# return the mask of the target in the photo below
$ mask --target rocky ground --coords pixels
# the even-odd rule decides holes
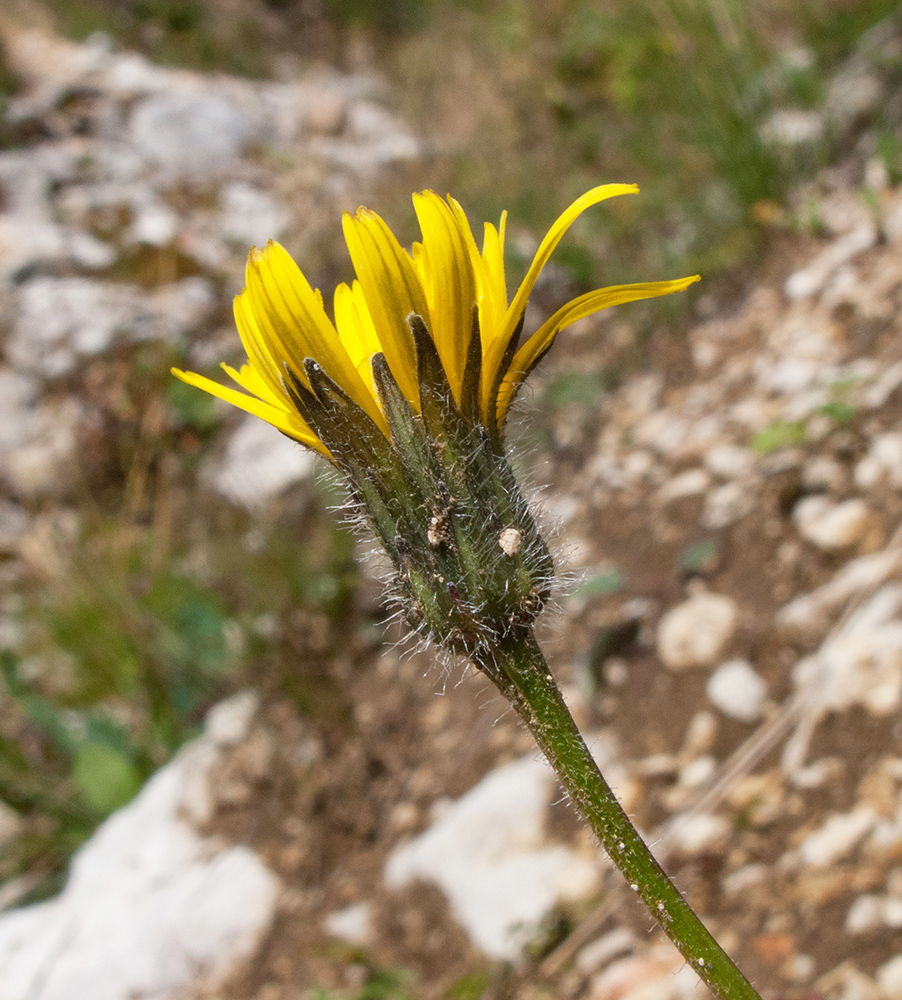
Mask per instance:
[[[678,883],[766,998],[902,999],[902,730],[902,429],[902,192],[875,160],[827,170],[798,200],[812,224],[780,233],[751,275],[699,292],[696,320],[682,335],[662,325],[641,341],[625,310],[585,320],[562,338],[521,408],[518,440],[568,578],[541,634],[552,665],[612,784]],[[377,647],[360,629],[379,603],[378,586],[366,576],[336,642],[316,617],[282,646],[300,675],[317,663],[341,710],[308,713],[267,679],[215,708],[204,730],[83,848],[61,897],[0,916],[1,1000],[213,996],[222,1000],[295,1000],[318,988],[340,997],[565,997],[583,1000],[665,1000],[702,995],[692,973],[656,931],[575,818],[523,732],[483,679],[460,665],[433,666],[430,656]],[[98,38],[81,45],[10,30],[7,57],[26,85],[6,112],[16,142],[0,153],[0,289],[6,326],[0,377],[4,646],[24,646],[17,590],[53,574],[79,529],[81,483],[94,481],[115,427],[116,374],[139,343],[171,344],[199,368],[235,353],[227,302],[239,285],[246,244],[279,235],[316,263],[341,208],[352,207],[427,153],[387,108],[378,80],[327,72],[267,84],[161,69]],[[181,431],[178,447],[198,454],[188,503],[202,509],[216,493],[266,526],[288,493],[312,493],[311,459],[264,425],[236,418],[208,444]],[[15,837],[24,819],[13,808],[0,813],[0,837]],[[150,433],[172,432],[164,409],[144,410]],[[7,904],[21,900],[15,879],[2,889]],[[284,638],[261,619],[258,631]]]

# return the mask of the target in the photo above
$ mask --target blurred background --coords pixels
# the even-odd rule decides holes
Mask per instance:
[[[902,357],[897,318],[902,277],[902,25],[896,3],[879,0],[609,0],[8,0],[0,19],[0,911],[0,958],[12,969],[0,1000],[200,996],[236,999],[457,997],[686,997],[694,988],[657,942],[542,774],[502,770],[532,758],[530,744],[477,676],[396,647],[377,564],[341,520],[342,489],[319,462],[271,429],[172,379],[171,365],[211,374],[242,359],[230,312],[249,246],[277,237],[326,296],[351,275],[339,218],[363,203],[381,213],[406,246],[419,236],[409,193],[429,187],[462,201],[475,232],[508,209],[508,285],[519,280],[548,225],[580,193],[604,181],[638,182],[643,193],[590,210],[572,229],[535,289],[527,326],[593,286],[703,274],[690,293],[581,321],[539,371],[513,429],[523,475],[537,485],[570,579],[546,633],[550,659],[644,829],[659,833],[681,885],[726,936],[767,996],[902,998],[902,967],[891,965],[902,920],[902,758],[895,718],[902,692],[898,542]],[[491,856],[460,856],[458,874],[430,870],[427,852],[398,853],[451,814],[451,803],[498,772],[536,783],[540,813]],[[491,872],[514,853],[540,880],[531,900],[490,912],[521,878]],[[141,977],[113,934],[140,911]],[[70,859],[89,842],[79,890],[63,908]],[[130,823],[96,847],[97,826],[131,802]],[[167,858],[166,874],[136,859],[142,836]],[[172,760],[170,798],[145,784]],[[84,917],[92,896],[106,907],[93,923]],[[146,903],[162,878],[173,895]],[[498,820],[477,819],[475,841]]]

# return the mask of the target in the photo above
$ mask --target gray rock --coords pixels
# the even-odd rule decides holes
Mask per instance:
[[[238,243],[244,250],[252,245],[263,246],[270,239],[278,239],[288,224],[288,215],[274,195],[262,189],[243,182],[234,182],[225,186],[220,193],[220,202],[222,210],[222,232],[225,238]]]
[[[134,341],[156,339],[177,341],[201,323],[213,309],[214,297],[210,283],[201,278],[191,278],[148,292],[134,286],[85,278],[63,278],[37,277],[26,283],[19,293],[19,307],[8,349],[9,359],[18,370],[45,378],[59,377],[71,370],[80,356],[98,354],[108,349],[117,338]]]
[[[316,459],[312,452],[286,437],[273,427],[255,416],[247,415],[230,438],[224,457],[213,475],[213,483],[216,489],[233,502],[252,510],[263,506],[289,486],[306,479],[311,475]]]
[[[159,167],[168,179],[205,180],[225,175],[235,164],[255,134],[252,124],[230,101],[212,94],[166,93],[151,96],[141,101],[133,111],[130,123],[130,137],[143,159]]]

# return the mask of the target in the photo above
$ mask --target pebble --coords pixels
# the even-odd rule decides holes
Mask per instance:
[[[807,461],[802,469],[802,482],[805,489],[813,493],[821,491],[840,491],[843,487],[847,477],[844,466],[833,457],[826,455],[818,455]]]
[[[669,849],[688,857],[693,857],[704,854],[719,853],[725,849],[733,828],[730,820],[725,817],[706,813],[687,813],[676,818],[667,830],[667,845]]]
[[[584,995],[587,1000],[696,1000],[710,994],[694,971],[670,944],[652,947],[644,954],[625,957],[614,962],[594,978]]]
[[[797,690],[806,691],[824,708],[842,711],[858,704],[877,716],[888,716],[897,710],[902,700],[902,584],[885,584],[851,614],[838,629],[829,634],[817,653],[799,661],[793,669],[792,678]]]
[[[821,827],[809,834],[799,845],[798,856],[803,864],[816,868],[826,868],[847,857],[852,853],[874,826],[877,817],[875,812],[869,807],[859,807],[847,813],[836,813],[830,816]]]
[[[730,660],[720,665],[706,682],[706,693],[714,705],[726,716],[745,722],[753,722],[760,717],[767,690],[766,684],[747,660]]]
[[[753,511],[755,503],[755,491],[749,488],[749,484],[734,479],[712,490],[707,494],[701,523],[707,529],[716,530],[731,526]]]
[[[750,449],[733,444],[720,444],[711,448],[705,455],[705,465],[712,474],[722,479],[729,480],[738,478],[750,472],[754,465],[754,456]]]
[[[657,652],[666,667],[676,671],[697,667],[709,666],[716,662],[734,636],[738,622],[738,606],[730,596],[703,592],[694,595],[687,600],[666,612],[662,617],[657,629]]]
[[[635,935],[626,928],[620,927],[608,932],[582,948],[576,955],[575,964],[578,970],[585,976],[596,972],[606,965],[613,959],[621,955],[635,950],[637,943]]]
[[[806,540],[824,550],[835,550],[845,548],[861,541],[873,525],[873,514],[863,499],[855,498],[837,503],[821,495],[806,496],[798,501],[793,509],[792,518],[800,533]]]
[[[875,977],[878,988],[880,992],[881,1000],[902,1000],[902,955],[898,955],[876,969]]]
[[[370,945],[373,940],[372,907],[367,903],[357,903],[332,912],[325,917],[323,924],[327,933],[331,936],[356,945]]]
[[[696,468],[686,471],[670,479],[658,490],[657,499],[662,503],[667,503],[680,499],[704,493],[710,485],[710,476],[704,469]]]
[[[867,454],[856,464],[854,477],[857,486],[863,490],[869,490],[880,484],[884,484],[893,489],[902,489],[902,434],[894,431],[876,435],[870,442]]]

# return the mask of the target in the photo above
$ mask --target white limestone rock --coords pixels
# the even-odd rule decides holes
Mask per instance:
[[[812,495],[803,498],[797,502],[793,510],[792,517],[801,535],[808,541],[822,549],[830,551],[848,547],[861,541],[873,525],[873,514],[863,499],[855,498],[838,503],[822,495]]]
[[[801,863],[814,868],[825,868],[849,856],[873,828],[877,819],[876,813],[869,807],[859,807],[848,813],[831,815],[822,826],[808,835],[799,846],[797,854]]]
[[[135,286],[80,277],[60,278],[41,276],[28,281],[19,292],[19,306],[8,348],[9,359],[20,371],[46,378],[58,377],[70,371],[80,357],[102,353],[119,338],[134,342],[153,339],[178,341],[205,320],[214,306],[214,294],[210,282],[198,277],[187,278],[149,293]]]
[[[825,709],[844,710],[859,705],[877,716],[886,716],[896,711],[902,703],[902,584],[886,584],[861,605],[836,632],[830,634],[817,652],[799,661],[793,669],[793,682],[797,689],[805,692]]]
[[[252,850],[203,837],[185,817],[186,794],[190,794],[189,775],[208,777],[226,745],[209,730],[152,777],[136,799],[106,820],[75,857],[65,889],[56,899],[0,915],[0,1000],[71,1000],[83,997],[93,1000],[176,1000],[197,984],[215,984],[252,953],[274,917],[279,882]],[[248,696],[238,695],[237,708],[244,711]]]
[[[878,485],[885,485],[892,489],[902,488],[902,434],[895,432],[887,432],[875,436],[870,442],[867,454],[857,463],[855,470],[855,483],[863,490],[871,489]]]
[[[744,660],[730,660],[720,665],[707,681],[706,692],[713,704],[726,716],[745,722],[753,722],[759,718],[767,691],[766,684],[750,663]]]
[[[195,181],[223,176],[233,166],[255,134],[254,124],[229,100],[215,93],[157,93],[139,102],[132,113],[130,124],[130,138],[144,161],[156,165],[170,180],[185,179]]]
[[[316,459],[312,452],[283,435],[275,428],[253,415],[247,415],[230,438],[224,457],[213,475],[213,483],[216,489],[234,503],[253,511],[264,506],[290,485],[305,480],[311,475]]]
[[[482,951],[496,959],[516,960],[541,918],[562,898],[580,898],[594,891],[599,875],[598,864],[561,845],[549,843],[544,830],[544,814],[558,783],[547,764],[529,756],[494,770],[455,803],[448,806],[433,826],[391,854],[384,870],[387,885],[398,888],[418,878],[436,883],[445,893],[459,922]]]
[[[733,637],[738,623],[738,608],[735,601],[728,596],[702,592],[692,596],[663,615],[658,627],[657,638],[657,652],[662,661],[669,669],[679,671],[687,668],[709,666],[717,661]]]

